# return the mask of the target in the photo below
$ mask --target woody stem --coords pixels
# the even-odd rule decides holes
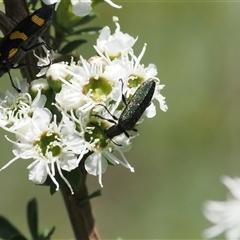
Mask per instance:
[[[100,240],[99,235],[95,225],[95,222],[92,214],[90,201],[88,199],[88,192],[86,184],[86,181],[87,173],[83,166],[81,164],[80,169],[82,173],[82,181],[80,190],[72,195],[68,187],[64,185],[61,189],[62,194],[71,223],[75,237],[76,239],[81,240],[81,239],[86,240]]]

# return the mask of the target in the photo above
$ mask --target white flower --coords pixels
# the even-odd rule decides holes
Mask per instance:
[[[36,97],[32,100],[31,94],[23,92],[19,93],[14,92],[12,93],[8,91],[4,94],[1,94],[0,101],[0,127],[4,128],[8,128],[12,130],[15,130],[21,126],[21,122],[25,120],[27,118],[34,112],[36,108],[41,108],[45,105],[46,101],[46,98],[43,94],[42,96],[39,88]]]
[[[79,156],[83,156],[86,152],[83,148],[83,140],[76,132],[74,123],[70,121],[63,115],[61,122],[57,123],[56,117],[52,115],[48,109],[44,108],[36,108],[31,118],[26,119],[25,124],[18,128],[15,132],[17,140],[14,142],[10,140],[14,145],[13,154],[14,152],[15,157],[3,167],[0,170],[4,169],[17,160],[21,158],[24,159],[33,159],[33,162],[28,166],[29,172],[29,179],[37,184],[43,184],[49,176],[56,186],[56,190],[59,190],[59,185],[55,177],[55,171],[58,171],[60,176],[68,186],[73,194],[73,190],[67,179],[63,176],[62,170],[69,171],[75,169],[78,165],[80,160]]]
[[[35,50],[33,54],[38,60],[37,65],[40,69],[40,71],[36,76],[36,77],[40,77],[46,74],[46,71],[47,69],[50,65],[53,60],[59,56],[59,53],[57,51],[51,50],[51,51],[47,49],[48,48],[44,45],[42,45],[42,49],[45,53],[45,57],[44,58],[37,55],[35,52]],[[44,40],[43,39],[39,37],[38,40],[39,43],[44,42]]]
[[[88,107],[89,109],[94,107],[96,104],[108,102],[109,101],[118,99],[121,94],[121,90],[120,86],[121,84],[117,75],[113,76],[109,71],[105,71],[103,66],[92,63],[91,64],[81,57],[81,66],[72,64],[66,68],[66,72],[70,75],[72,75],[72,77],[68,82],[64,77],[59,75],[59,79],[63,83],[61,91],[56,95],[56,102],[60,105],[62,109],[66,110],[84,108]],[[53,65],[48,69],[47,76],[52,79],[50,72],[52,68],[56,69],[55,73],[52,74],[57,76],[57,69]]]
[[[205,217],[215,225],[205,230],[203,234],[204,238],[213,238],[219,235],[224,233],[226,240],[235,240],[240,239],[240,178],[232,178],[225,176],[222,179],[223,184],[229,189],[230,193],[229,198],[225,201],[210,201],[206,202],[204,208],[203,212]]]
[[[129,164],[123,153],[129,151],[131,147],[131,143],[129,138],[122,134],[118,136],[114,139],[117,143],[107,138],[101,125],[98,125],[96,118],[89,117],[89,110],[79,109],[75,112],[71,111],[71,115],[66,114],[69,118],[73,120],[79,128],[81,133],[84,137],[85,143],[83,144],[88,151],[92,152],[88,157],[85,162],[85,168],[89,174],[99,177],[99,184],[103,187],[102,180],[102,175],[106,170],[109,163],[113,165],[119,164],[127,168],[132,172],[134,172],[134,168]],[[118,152],[122,159],[117,158],[113,153]]]
[[[86,159],[85,164],[85,168],[88,173],[92,175],[100,177],[99,178],[99,183],[101,187],[103,187],[102,180],[102,175],[107,169],[107,167],[109,163],[113,165],[117,164],[121,164],[123,166],[127,168],[132,172],[136,171],[134,169],[129,163],[125,157],[122,152],[127,151],[131,148],[131,145],[129,139],[125,139],[122,143],[125,144],[121,146],[117,146],[114,142],[112,145],[112,147],[108,147],[100,151],[96,142],[96,146],[92,146],[92,149],[93,153]],[[122,158],[122,161],[113,154],[112,153],[113,150],[117,151]]]
[[[71,0],[71,2],[73,9],[73,13],[78,16],[83,16],[88,15],[91,11],[92,10],[91,3],[92,5],[92,0]],[[57,7],[61,1],[62,0],[42,0],[45,4],[49,5],[57,3]],[[121,8],[121,6],[115,4],[110,0],[103,0],[113,7],[117,8]]]
[[[118,18],[117,17],[113,17],[113,21],[115,22],[116,28],[115,33],[111,35],[110,30],[111,29],[107,26],[102,29],[100,34],[97,40],[97,43],[96,48],[101,52],[106,55],[110,56],[110,58],[118,57],[124,54],[130,50],[133,46],[137,40],[137,37],[135,40],[133,37],[126,33],[121,32],[120,30],[120,26],[118,22]]]

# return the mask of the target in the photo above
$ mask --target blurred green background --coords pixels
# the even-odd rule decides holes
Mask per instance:
[[[144,1],[114,1],[123,6],[122,10],[113,9],[107,4],[100,5],[94,10],[101,15],[92,25],[111,26],[112,32],[116,29],[111,16],[119,16],[122,31],[139,38],[134,48],[137,56],[140,52],[144,43],[149,44],[143,62],[147,65],[154,62],[157,66],[161,83],[166,85],[162,93],[166,98],[169,109],[166,113],[159,110],[155,119],[146,120],[139,128],[140,137],[134,139],[132,151],[125,155],[137,172],[133,173],[121,166],[109,167],[107,172],[103,175],[103,196],[92,200],[92,205],[98,228],[102,239],[115,239],[119,237],[129,239],[200,239],[202,230],[212,225],[202,215],[202,204],[206,199],[225,200],[227,191],[219,180],[222,175],[240,176],[240,150],[239,146],[240,120],[240,109],[239,105],[240,91],[240,2],[176,1]],[[74,239],[60,192],[51,197],[47,188],[36,186],[28,180],[27,161],[18,161],[0,174],[0,214],[8,217],[29,237],[25,219],[26,202],[35,196],[39,202],[40,228],[57,226],[53,239]],[[1,145],[1,166],[12,158],[11,145],[4,138],[5,132],[1,131],[0,137]],[[94,54],[93,45],[98,36],[90,36],[90,43],[83,46],[79,51],[86,59]],[[96,177],[89,176],[88,180],[90,192],[100,188]],[[0,88],[4,90],[10,87],[8,76],[4,75],[0,82]]]

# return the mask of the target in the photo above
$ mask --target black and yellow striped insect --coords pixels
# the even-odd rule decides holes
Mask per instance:
[[[18,91],[19,91],[13,82],[10,73],[10,68],[16,68],[19,66],[15,66],[25,55],[26,53],[35,49],[43,45],[43,42],[36,43],[38,38],[40,37],[47,28],[52,18],[54,11],[54,5],[45,5],[28,16],[21,21],[5,36],[3,38],[0,42],[0,78],[3,74],[8,73],[11,81],[12,86]]]

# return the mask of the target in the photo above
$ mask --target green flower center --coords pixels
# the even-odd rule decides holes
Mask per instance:
[[[128,84],[129,88],[134,88],[138,87],[143,83],[144,79],[142,77],[138,76],[132,76],[135,77],[131,79],[131,78],[128,80]]]
[[[52,154],[52,156],[57,156],[61,154],[61,147],[57,143],[61,142],[59,140],[59,136],[55,133],[48,134],[50,133],[46,132],[41,135],[40,140],[36,141],[34,145],[38,145],[38,146],[41,150],[43,155],[46,155],[47,152],[51,152]]]
[[[101,101],[105,96],[109,95],[112,90],[112,86],[110,84],[106,79],[99,77],[98,79],[92,78],[89,80],[88,84],[84,85],[83,88],[83,94],[85,94],[85,95],[90,91],[91,91],[90,94],[91,98],[96,101]]]
[[[98,140],[96,143],[96,149],[101,150],[107,147],[109,141],[108,137],[104,134],[104,129],[106,129],[106,127],[104,123],[102,122],[100,123],[96,121],[90,121],[87,126],[93,128],[89,131],[86,131],[84,135],[85,140],[89,142],[91,142],[95,140],[95,139],[99,139]]]

